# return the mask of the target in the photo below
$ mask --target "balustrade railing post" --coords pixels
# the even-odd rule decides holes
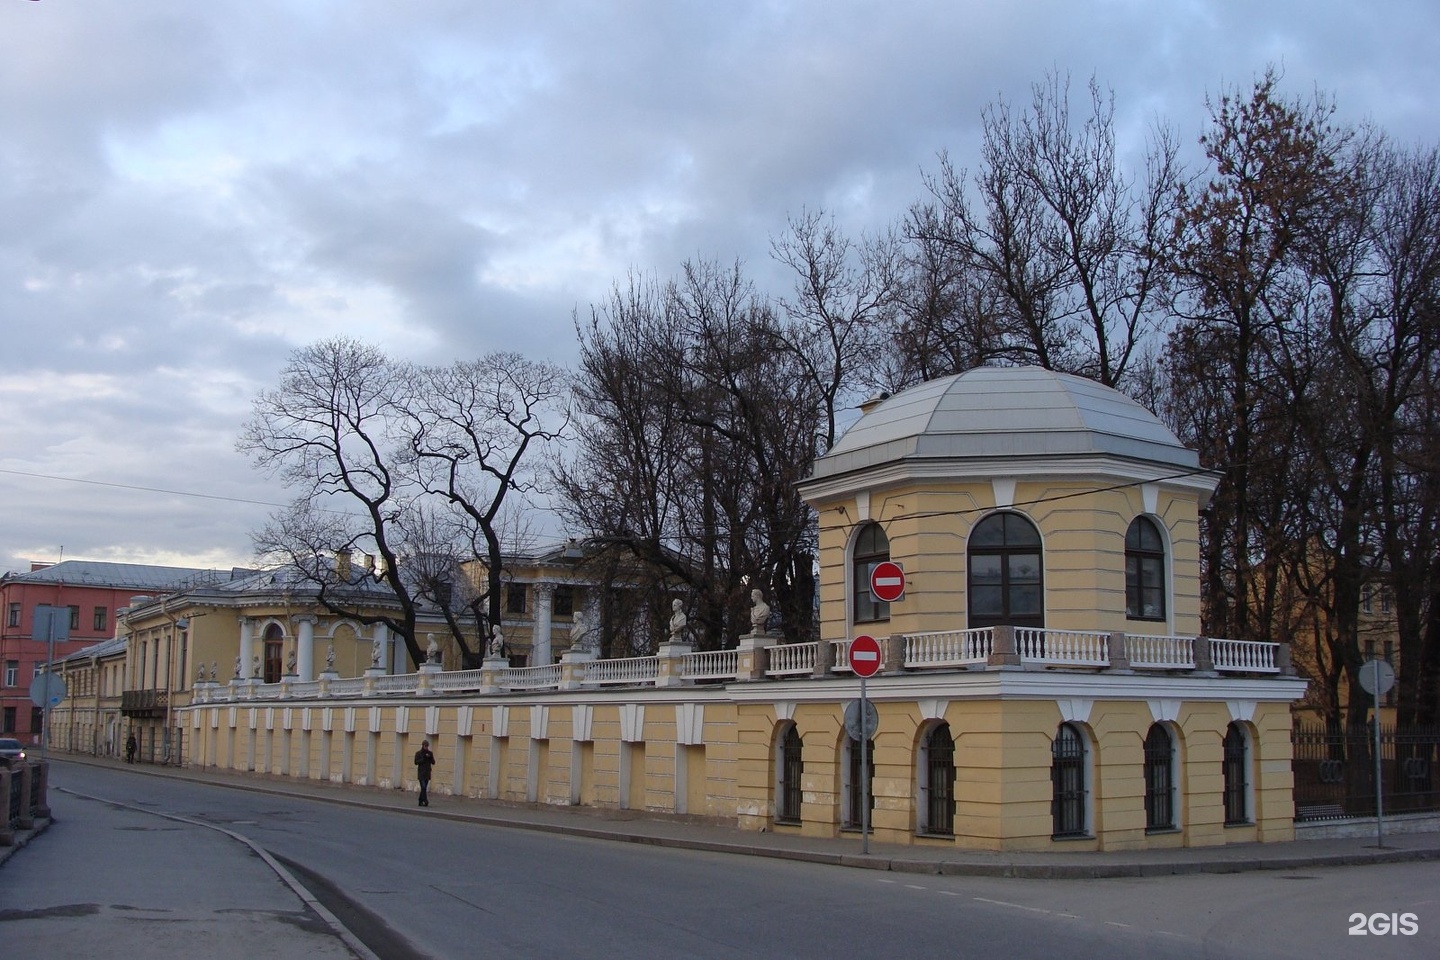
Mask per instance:
[[[1203,636],[1196,636],[1194,644],[1194,653],[1195,669],[1197,673],[1212,675],[1216,674],[1213,658],[1213,651],[1210,638]]]
[[[1279,674],[1285,676],[1293,676],[1297,675],[1291,656],[1290,645],[1288,641],[1282,641],[1277,644],[1275,659]]]
[[[892,634],[883,642],[881,671],[886,674],[902,673],[904,666],[906,637],[902,634]]]
[[[655,683],[656,687],[670,687],[683,685],[687,683],[683,676],[684,657],[693,652],[693,644],[681,642],[668,642],[660,645],[657,651],[657,670]]]
[[[1133,671],[1126,647],[1127,638],[1123,631],[1110,632],[1108,639],[1108,654],[1109,666],[1105,669],[1109,672],[1118,673],[1133,673]]]
[[[1016,649],[1015,636],[1015,628],[1011,625],[995,625],[993,629],[993,644],[992,651],[988,659],[988,665],[1002,667],[1017,666],[1021,663],[1021,659]]]
[[[501,692],[501,678],[505,670],[509,668],[509,661],[505,657],[497,655],[487,655],[482,662],[482,676],[480,694],[491,694]]]
[[[812,675],[817,678],[824,678],[829,677],[835,664],[835,649],[833,643],[828,640],[821,639],[817,642]]]
[[[756,681],[765,679],[769,661],[768,648],[773,638],[756,634],[739,637],[737,676],[737,681]]]

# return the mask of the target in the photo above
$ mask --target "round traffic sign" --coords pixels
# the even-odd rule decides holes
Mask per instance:
[[[64,701],[69,691],[62,676],[46,673],[36,676],[33,680],[29,690],[30,700],[38,707],[53,707]]]
[[[881,663],[881,656],[880,645],[876,639],[867,635],[859,635],[851,642],[848,657],[849,663],[854,674],[865,679],[874,675],[879,671]]]
[[[861,700],[850,701],[846,704],[844,712],[844,722],[846,730],[852,740],[872,739],[878,730],[878,711],[873,702],[866,699],[862,721]]]
[[[1375,695],[1383,695],[1388,692],[1395,682],[1394,670],[1389,663],[1379,658],[1375,658],[1367,661],[1362,665],[1358,679],[1360,686],[1368,693]]]
[[[903,597],[905,588],[904,570],[897,564],[891,561],[882,561],[873,568],[870,579],[871,592],[877,600],[884,602],[895,602]]]

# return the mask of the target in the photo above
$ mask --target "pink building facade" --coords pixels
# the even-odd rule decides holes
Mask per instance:
[[[56,659],[116,636],[119,610],[129,606],[133,597],[164,594],[207,574],[199,569],[73,560],[50,564],[34,564],[27,573],[8,573],[0,578],[0,735],[15,737],[28,744],[39,744],[43,712],[30,699],[30,687],[36,675],[44,669],[49,651],[48,637],[36,629],[35,609],[43,604],[68,610],[69,639],[53,644]]]

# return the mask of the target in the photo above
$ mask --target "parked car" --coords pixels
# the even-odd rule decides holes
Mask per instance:
[[[25,759],[26,754],[19,740],[11,738],[0,738],[0,765],[11,766]]]

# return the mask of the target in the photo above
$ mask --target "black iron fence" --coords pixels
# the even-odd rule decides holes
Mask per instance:
[[[1340,729],[1316,722],[1297,721],[1292,729],[1295,820],[1311,821],[1352,817],[1373,817],[1376,813],[1375,763],[1375,741],[1373,725],[1362,730]],[[1382,724],[1380,730],[1380,771],[1384,814],[1440,811],[1440,780],[1436,769],[1440,759],[1440,727],[1399,727]]]

